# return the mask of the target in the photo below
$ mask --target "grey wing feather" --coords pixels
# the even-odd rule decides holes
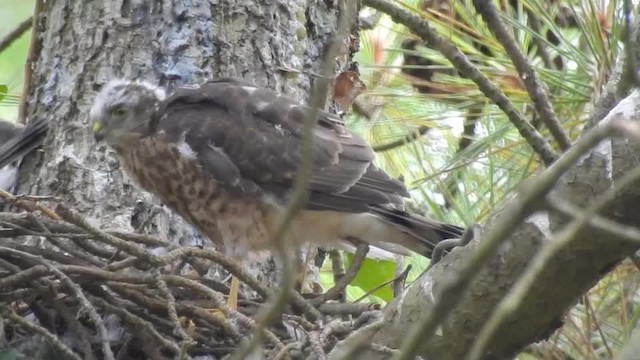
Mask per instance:
[[[18,160],[36,148],[42,145],[48,129],[48,122],[43,119],[35,119],[27,124],[24,128],[5,121],[0,120],[0,168],[1,168]]]
[[[198,88],[179,88],[165,103],[159,115],[158,129],[165,132],[171,141],[179,141],[181,136],[198,155],[201,165],[209,171],[213,177],[228,184],[243,182],[256,185],[256,188],[277,193],[283,201],[295,178],[301,159],[302,126],[310,108],[299,104],[294,100],[266,89],[260,89],[242,81],[222,79],[206,83]],[[406,196],[407,192],[403,184],[390,178],[372,164],[375,154],[365,140],[347,130],[340,118],[319,110],[317,124],[313,130],[313,153],[308,208],[360,212],[366,211],[375,204],[402,203],[401,196]]]

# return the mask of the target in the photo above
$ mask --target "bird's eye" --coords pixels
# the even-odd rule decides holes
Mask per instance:
[[[126,116],[126,111],[124,108],[118,107],[119,108],[115,108],[111,111],[112,115],[113,116],[117,118],[122,118]]]

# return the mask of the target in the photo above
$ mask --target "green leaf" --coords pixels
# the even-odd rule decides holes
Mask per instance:
[[[364,261],[356,276],[350,285],[361,289],[364,293],[368,293],[377,287],[392,280],[394,276],[396,266],[395,262],[389,261],[369,259],[367,257]],[[370,294],[378,297],[383,300],[389,302],[393,297],[391,283],[381,288]],[[353,254],[344,253],[345,268],[349,268],[353,260]]]
[[[3,84],[0,84],[0,102],[5,98],[8,93],[8,86]]]

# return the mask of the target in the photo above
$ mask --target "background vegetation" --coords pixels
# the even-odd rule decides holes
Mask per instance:
[[[489,104],[473,83],[442,70],[437,81],[447,94],[420,94],[415,87],[415,79],[402,72],[406,55],[412,55],[432,59],[436,64],[428,68],[450,69],[451,65],[438,53],[423,46],[408,51],[402,47],[403,41],[414,37],[404,27],[370,9],[364,9],[362,19],[375,19],[373,28],[361,31],[360,52],[355,56],[360,66],[360,78],[368,87],[359,97],[348,119],[350,127],[366,136],[374,147],[395,142],[413,134],[415,139],[378,154],[378,164],[394,176],[402,176],[411,189],[414,209],[436,218],[463,225],[484,221],[520,183],[543,167],[538,157],[497,107]],[[521,49],[529,49],[529,59],[552,96],[554,108],[571,139],[575,139],[585,124],[591,103],[607,80],[621,47],[621,1],[566,1],[524,0],[516,7],[505,11],[504,18],[513,30]],[[564,319],[565,325],[543,343],[529,347],[521,359],[589,359],[612,358],[629,337],[640,315],[638,269],[627,260],[615,269],[583,298]],[[419,10],[420,0],[402,1],[403,7],[426,19],[442,34],[464,51],[492,81],[496,82],[523,113],[531,115],[530,101],[511,62],[468,1],[458,1],[449,13]],[[347,291],[348,300],[384,303],[392,298],[391,282],[396,275],[394,262],[367,259]],[[0,104],[0,117],[15,121],[22,83],[22,69],[27,53],[29,37],[28,32],[0,53],[0,84],[9,86],[9,93]],[[33,1],[0,0],[0,37],[32,14]],[[460,146],[467,111],[482,108],[471,144],[462,150]],[[404,260],[413,267],[406,281],[412,282],[428,265],[427,260],[416,256]],[[531,28],[530,15],[534,12],[541,27],[556,34],[559,42],[552,42]],[[536,52],[541,47],[565,62],[562,68],[553,66]],[[576,21],[569,27],[558,25],[557,16],[566,10]],[[332,286],[332,270],[327,261],[322,271],[323,287]],[[491,54],[484,54],[479,47],[488,48]],[[347,267],[353,257],[346,256]]]

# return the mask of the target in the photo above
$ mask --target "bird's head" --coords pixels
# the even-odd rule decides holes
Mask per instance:
[[[149,134],[151,122],[155,113],[166,96],[164,89],[146,82],[138,82],[123,80],[112,80],[103,87],[96,97],[90,111],[90,120],[92,124],[92,131],[96,141],[104,140],[112,146],[121,147],[135,142]]]

